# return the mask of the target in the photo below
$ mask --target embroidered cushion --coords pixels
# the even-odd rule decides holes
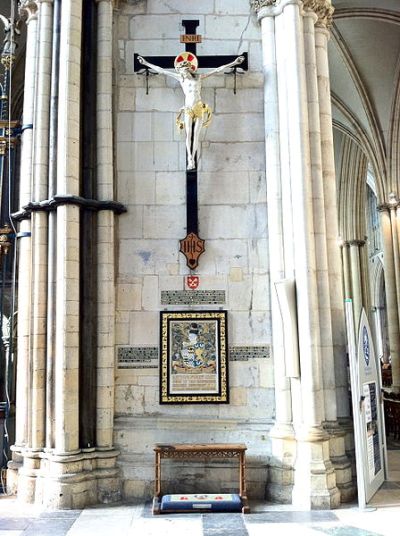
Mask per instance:
[[[238,494],[176,494],[172,495],[163,495],[161,502],[161,512],[174,511],[205,511],[209,512],[213,511],[236,512],[240,512],[242,507],[242,502]]]

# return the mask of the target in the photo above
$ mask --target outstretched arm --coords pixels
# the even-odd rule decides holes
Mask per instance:
[[[141,56],[137,56],[138,61],[143,65],[150,68],[159,74],[163,74],[167,76],[169,76],[177,80],[181,79],[180,78],[180,77],[177,73],[169,71],[151,63],[146,60]]]
[[[241,64],[245,60],[245,56],[239,56],[232,62],[221,66],[206,73],[200,75],[200,78],[204,79],[214,74],[216,74],[223,71],[228,68],[234,67]]]

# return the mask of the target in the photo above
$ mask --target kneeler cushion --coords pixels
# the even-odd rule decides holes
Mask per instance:
[[[176,494],[172,495],[163,495],[161,502],[161,512],[174,511],[199,511],[216,512],[220,511],[227,512],[240,512],[242,508],[242,502],[240,496],[237,494]]]

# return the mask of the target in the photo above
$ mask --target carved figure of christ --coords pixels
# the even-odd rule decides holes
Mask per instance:
[[[196,73],[198,66],[198,61],[195,55],[190,52],[183,52],[175,58],[174,64],[175,68],[175,72],[160,67],[149,62],[141,56],[138,56],[138,61],[142,64],[158,73],[171,77],[178,81],[182,88],[184,95],[184,104],[177,116],[177,123],[180,128],[185,128],[187,160],[187,170],[196,169],[198,159],[200,140],[200,135],[202,128],[208,126],[211,119],[212,112],[209,106],[202,102],[201,93],[202,80],[227,69],[241,64],[245,60],[245,56],[239,56],[233,61],[205,73],[200,74]]]

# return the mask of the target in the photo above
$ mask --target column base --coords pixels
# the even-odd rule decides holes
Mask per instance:
[[[338,507],[341,499],[339,490],[336,484],[335,470],[330,460],[329,451],[329,437],[327,433],[321,429],[313,428],[307,432],[303,430],[300,437],[296,437],[297,441],[297,453],[295,467],[295,476],[292,497],[292,504],[301,509],[332,509]],[[307,437],[316,439],[307,440]]]
[[[271,430],[269,435],[271,440],[271,456],[268,467],[268,480],[266,488],[266,498],[273,502],[283,504],[292,504],[292,494],[294,482],[294,465],[296,454],[296,442],[294,438],[294,431],[292,425],[288,424],[275,424]]]
[[[13,446],[11,447],[12,455],[12,459],[8,462],[7,467],[7,493],[11,495],[16,495],[18,487],[18,474],[23,465],[23,457],[21,453],[21,447]]]
[[[58,455],[52,452],[31,452],[27,451],[22,452],[24,463],[18,472],[18,499],[24,502],[37,504],[49,509],[78,509],[92,504],[117,502],[121,500],[121,482],[116,460],[119,453],[115,450],[105,451],[97,451],[66,455]]]
[[[334,468],[336,477],[336,484],[340,492],[341,499],[341,503],[350,502],[356,497],[356,489],[355,482],[353,478],[352,463],[346,454],[346,430],[341,428],[337,422],[324,423],[324,428],[330,435],[329,446],[330,459]]]

